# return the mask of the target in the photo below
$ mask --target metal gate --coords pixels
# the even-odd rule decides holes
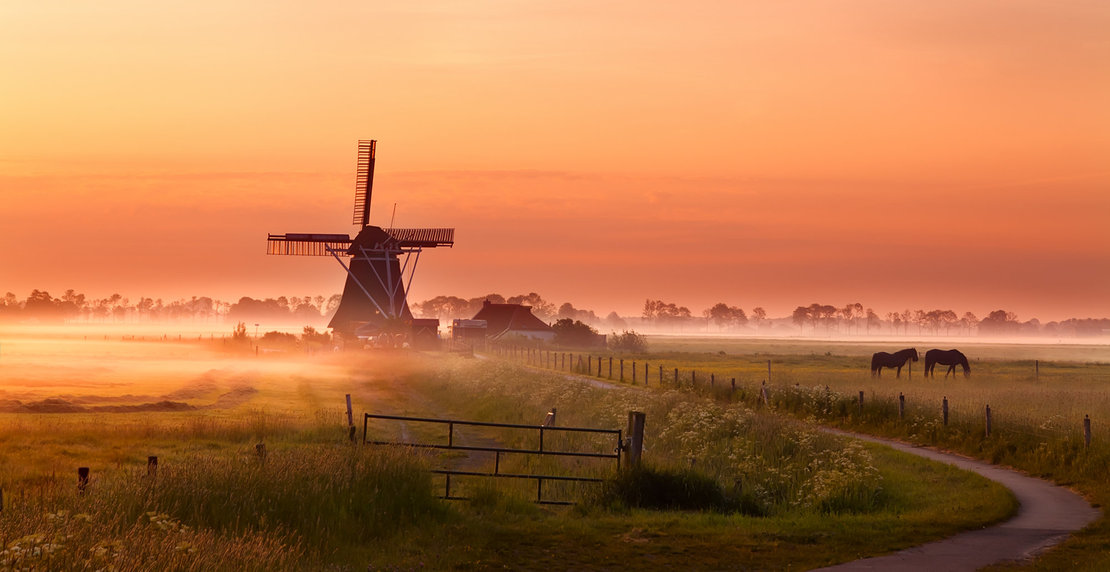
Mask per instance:
[[[619,472],[623,447],[622,430],[540,425],[509,424],[372,414],[366,413],[364,417],[363,442],[376,445],[394,445],[441,450],[490,453],[494,455],[492,472],[437,469],[433,473],[444,475],[446,480],[443,499],[454,500],[468,500],[468,498],[452,494],[452,477],[481,477],[511,479],[530,479],[536,481],[536,503],[565,505],[574,503],[572,501],[544,499],[544,482],[577,482],[602,483],[606,480],[594,477],[501,472],[502,455],[530,455],[583,458],[612,459]],[[446,443],[428,443],[368,440],[369,423],[371,419],[406,422],[446,425]],[[534,449],[458,445],[456,441],[456,429],[459,426],[496,428],[532,432],[538,432],[538,447]],[[550,449],[544,445],[544,435],[557,432],[610,435],[615,439],[612,453]]]

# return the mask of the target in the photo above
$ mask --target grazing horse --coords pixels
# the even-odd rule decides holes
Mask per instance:
[[[925,357],[925,374],[927,377],[932,375],[936,364],[947,365],[949,367],[945,374],[946,378],[950,373],[955,376],[955,369],[956,365],[962,366],[965,377],[970,376],[970,369],[968,361],[965,355],[959,351],[954,349],[950,350],[943,350],[933,349],[926,352]]]
[[[883,367],[892,368],[896,368],[896,377],[900,377],[900,370],[906,364],[907,360],[911,360],[915,362],[919,360],[918,353],[915,348],[908,348],[892,354],[885,352],[878,352],[872,355],[871,370],[872,376],[881,376],[881,370]]]

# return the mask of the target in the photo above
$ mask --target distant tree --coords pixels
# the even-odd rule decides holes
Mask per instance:
[[[767,319],[766,311],[761,307],[754,307],[751,312],[751,319],[755,322],[755,326],[757,330],[761,327],[762,323]]]
[[[249,337],[247,333],[247,329],[244,322],[238,322],[234,328],[232,334],[232,340],[236,342],[245,342],[249,341]]]
[[[716,323],[719,329],[728,328],[737,325],[743,325],[747,323],[748,319],[742,308],[731,306],[721,302],[711,307],[704,310],[702,315],[708,319]]]
[[[992,312],[978,324],[980,335],[1009,335],[1017,333],[1020,326],[1016,314],[1003,310],[997,310]]]
[[[846,321],[846,333],[851,334],[851,328],[854,324],[856,319],[863,316],[863,306],[859,303],[846,304],[847,305],[839,310],[839,315]],[[857,335],[858,333],[858,326],[857,328]]]
[[[555,337],[554,342],[558,345],[568,347],[590,347],[596,345],[598,338],[598,332],[589,325],[577,320],[573,320],[569,318],[564,318],[556,321],[551,327],[555,332]]]
[[[626,330],[619,334],[614,333],[609,335],[608,342],[609,348],[615,351],[634,353],[645,353],[647,350],[647,341],[645,336],[636,333],[635,331]]]
[[[797,325],[803,334],[806,325],[816,324],[815,323],[816,318],[811,307],[799,306],[792,312],[792,322]]]
[[[615,311],[611,311],[606,317],[604,321],[605,325],[615,330],[619,328],[623,329],[627,326],[627,322],[619,315]]]
[[[971,329],[978,324],[978,318],[972,312],[968,311],[960,318],[960,325],[967,331],[967,335],[971,336]]]
[[[443,320],[449,320],[457,318],[467,319],[473,316],[477,312],[471,312],[469,303],[465,299],[453,296],[441,296],[443,295],[412,305],[413,312],[420,316],[428,318],[437,318]]]
[[[647,300],[645,303],[644,318],[660,325],[682,325],[690,321],[692,317],[690,310],[686,307],[657,300]]]
[[[903,326],[902,314],[898,312],[889,312],[887,315],[887,319],[890,321],[892,329],[896,334],[899,327]]]
[[[873,309],[867,307],[866,312],[866,332],[869,336],[872,326],[876,329],[881,329],[881,320],[879,316],[875,313]]]
[[[532,292],[526,295],[513,296],[506,299],[506,303],[530,306],[533,314],[542,320],[547,321],[554,317],[556,313],[556,308],[554,304],[546,302],[539,294]]]
[[[579,320],[589,324],[593,324],[600,321],[594,312],[590,310],[576,309],[571,303],[567,302],[560,306],[557,315],[558,318],[569,318]]]

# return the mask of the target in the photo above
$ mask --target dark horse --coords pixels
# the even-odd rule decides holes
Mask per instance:
[[[918,353],[915,348],[908,348],[892,354],[885,352],[880,352],[873,354],[871,365],[871,372],[873,376],[881,376],[881,370],[883,367],[892,368],[896,368],[896,377],[900,377],[900,370],[906,364],[907,360],[919,361]]]
[[[927,377],[932,375],[936,364],[947,365],[949,367],[945,374],[946,378],[950,373],[955,375],[955,367],[958,365],[962,366],[966,378],[970,373],[969,363],[965,355],[959,351],[954,349],[950,350],[943,350],[933,349],[926,352],[925,357],[925,374]]]

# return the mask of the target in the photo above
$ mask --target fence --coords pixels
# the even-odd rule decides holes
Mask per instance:
[[[738,377],[731,377],[727,384],[717,379],[715,373],[700,373],[695,369],[666,368],[658,364],[654,370],[648,361],[627,360],[610,356],[597,356],[587,353],[563,352],[532,347],[510,346],[496,346],[491,348],[495,355],[531,366],[621,382],[629,381],[636,385],[668,387],[685,390],[707,393],[719,399],[731,401],[746,401],[758,406],[770,406],[777,400],[782,403],[789,398],[790,388],[771,389],[772,361],[766,360],[766,377],[752,390],[752,382],[737,382]],[[1084,448],[1090,448],[1092,441],[1092,421],[1088,413],[1082,420],[1074,419],[1064,424],[1055,423],[1051,429],[1043,428],[1048,422],[1019,424],[1008,420],[999,425],[994,417],[999,413],[987,403],[968,405],[961,402],[959,411],[966,424],[967,411],[981,411],[982,428],[985,438],[997,435],[999,430],[1043,439],[1066,438],[1081,432]],[[950,404],[948,396],[935,403],[912,404],[917,415],[934,416],[941,427],[948,427],[954,415],[955,404]],[[847,397],[826,388],[828,401],[842,401],[847,399],[855,403],[853,408],[843,407],[842,415],[854,414],[860,417],[864,415],[865,391]],[[897,420],[906,420],[906,396],[900,393],[897,405]],[[873,397],[868,404],[878,410],[889,410],[893,404]],[[1039,360],[1033,360],[1034,375],[1039,380],[1042,366]],[[636,373],[642,369],[642,376]]]
[[[544,482],[570,482],[603,483],[604,479],[592,477],[525,473],[502,473],[502,455],[525,455],[597,459],[613,459],[618,471],[621,465],[621,453],[624,448],[621,430],[553,426],[554,409],[542,425],[526,425],[369,414],[364,414],[363,442],[376,445],[399,445],[411,447],[451,451],[494,453],[494,464],[492,472],[474,471],[451,469],[437,469],[432,472],[445,476],[445,490],[442,498],[450,500],[467,500],[467,497],[452,495],[452,477],[471,477],[531,480],[536,482],[536,504],[574,504],[570,501],[544,498]],[[412,422],[446,426],[446,443],[424,443],[369,440],[369,424],[371,419],[376,419],[403,423]],[[494,428],[536,432],[538,436],[538,447],[534,449],[486,446],[469,446],[456,444],[456,430],[457,426]],[[544,434],[552,432],[602,435],[615,437],[615,446],[612,453],[545,449]]]

